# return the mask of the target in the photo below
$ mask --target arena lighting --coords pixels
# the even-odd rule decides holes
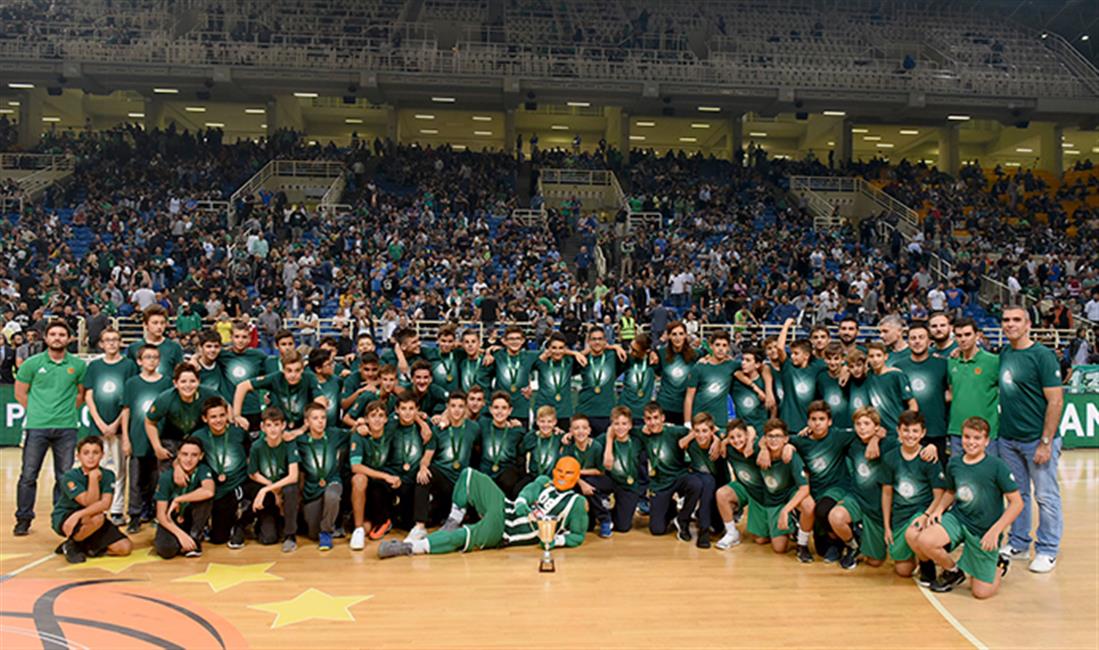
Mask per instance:
[[[678,139],[680,142],[691,143],[697,142],[697,138],[693,137],[679,137]]]
[[[578,101],[571,101],[567,102],[567,106],[574,107],[589,107],[591,106],[590,102]]]
[[[884,143],[878,142],[875,146],[879,148],[894,148],[894,144],[890,143]]]
[[[435,115],[429,114],[415,114],[413,119],[424,120],[431,120],[435,119]]]
[[[967,121],[971,119],[969,115],[963,115],[957,114],[959,115],[948,115],[947,118],[948,120],[957,121]]]
[[[850,133],[869,133],[869,129],[865,128],[852,128]]]
[[[211,128],[224,128],[226,124],[219,122],[206,122],[204,127]]]
[[[436,129],[422,129],[421,128],[420,133],[426,135],[435,135],[439,133],[440,132]]]
[[[694,129],[707,129],[711,128],[711,125],[707,123],[693,123],[689,126]]]
[[[18,101],[9,101],[8,104],[10,106],[16,107],[20,106],[20,102]]]
[[[697,110],[701,112],[712,112],[716,113],[721,111],[721,107],[709,106],[697,106]]]
[[[646,140],[646,136],[638,135],[630,135],[628,140],[635,141],[644,141]],[[1099,148],[1096,149],[1099,150]]]
[[[472,121],[484,122],[488,122],[492,121],[492,116],[474,115],[472,117]]]
[[[565,131],[569,129],[569,127],[565,125],[551,125],[551,130]]]
[[[357,118],[345,118],[345,124],[362,124],[364,120]]]
[[[438,103],[453,103],[457,100],[453,97],[432,96],[431,101]]]
[[[753,131],[748,134],[751,137],[767,137],[768,133],[764,132]]]
[[[245,108],[243,112],[247,114],[258,115],[262,115],[266,114],[266,109],[262,108]]]
[[[3,108],[1,109],[0,110],[0,114],[14,114],[14,110],[13,110],[9,108]]]
[[[899,132],[900,135],[917,135],[920,133],[919,130],[911,129],[901,129]]]
[[[61,121],[61,117],[49,116],[45,116],[41,118],[42,122],[51,123],[57,123]]]
[[[467,146],[463,144],[453,144],[455,145],[451,145],[451,148],[457,151],[463,151],[467,150]]]
[[[1017,162],[1005,162],[1004,165],[1006,167],[1021,167],[1021,163]]]
[[[868,135],[869,136],[863,136],[863,140],[866,141],[879,141],[881,140],[881,136]]]
[[[1080,151],[1078,150],[1073,150],[1067,149],[1063,151],[1063,153],[1069,155],[1080,155]]]
[[[826,116],[834,116],[841,117],[846,116],[846,111],[830,110],[826,110],[821,113]]]
[[[319,97],[318,93],[312,92],[296,92],[292,95],[297,98],[315,98]]]
[[[195,113],[204,113],[207,111],[206,107],[198,106],[187,106],[183,108],[186,112]]]
[[[35,86],[31,83],[9,82],[8,87],[14,89],[33,89]]]
[[[131,118],[144,118],[146,115],[142,112],[130,112],[126,115]]]
[[[1089,36],[1088,34],[1085,34],[1080,37],[1081,42],[1082,41],[1088,41],[1090,37]]]
[[[649,121],[639,121],[635,123],[637,127],[655,127],[655,122]]]
[[[152,90],[154,94],[179,94],[180,90],[173,88],[155,88],[155,86]]]
[[[472,133],[476,136],[492,136],[494,132],[490,131],[476,130]]]
[[[828,141],[827,144],[827,146],[835,146],[835,142],[833,141]]]
[[[1020,147],[1015,149],[1015,151],[1019,153],[1033,153],[1033,148]]]
[[[259,125],[259,128],[263,129],[267,129],[268,125],[265,123],[263,123]]]
[[[1094,147],[1090,150],[1094,153],[1099,153],[1099,147]]]

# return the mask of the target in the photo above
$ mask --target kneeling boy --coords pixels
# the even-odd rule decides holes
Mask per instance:
[[[117,556],[126,556],[133,550],[130,540],[104,515],[112,503],[115,477],[113,471],[99,467],[104,453],[102,438],[92,435],[80,441],[77,452],[78,464],[60,477],[61,495],[52,513],[52,528],[66,539],[59,549],[70,563],[84,562],[86,556],[96,557],[105,554]]]

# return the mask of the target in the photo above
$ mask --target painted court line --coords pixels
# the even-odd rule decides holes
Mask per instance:
[[[922,594],[952,627],[957,631],[978,650],[989,650],[988,646],[983,643],[952,615],[940,601],[927,588],[920,586],[919,589]]]
[[[13,571],[7,573],[4,577],[12,577],[43,564],[53,558],[55,554],[51,553],[37,560],[31,562]]]

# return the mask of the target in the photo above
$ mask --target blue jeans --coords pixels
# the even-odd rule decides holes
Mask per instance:
[[[1054,557],[1058,555],[1063,529],[1063,517],[1061,497],[1057,480],[1058,461],[1061,454],[1062,438],[1056,437],[1052,444],[1050,461],[1040,465],[1034,463],[1033,456],[1040,441],[1026,442],[1004,439],[999,439],[1001,456],[1014,476],[1023,501],[1023,511],[1011,527],[1009,543],[1012,548],[1018,550],[1029,549],[1031,541],[1032,516],[1031,507],[1031,483],[1033,483],[1034,499],[1038,504],[1039,520],[1036,536],[1035,550],[1038,554]]]
[[[951,458],[964,455],[964,451],[961,443],[962,439],[961,436],[949,435],[950,453]],[[1001,457],[1000,448],[1000,439],[989,440],[988,446],[986,449],[986,454],[992,456]]]
[[[77,439],[77,429],[26,429],[22,457],[22,465],[17,487],[17,501],[16,520],[33,520],[37,491],[37,479],[45,459],[47,450],[52,450],[54,469],[53,501],[55,505],[61,494],[60,482],[61,476],[73,466]]]

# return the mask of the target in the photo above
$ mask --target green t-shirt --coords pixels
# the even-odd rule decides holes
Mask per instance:
[[[319,377],[316,378],[318,390],[321,396],[325,397],[327,401],[326,413],[328,426],[337,427],[343,427],[340,418],[340,396],[341,380],[337,375],[333,375],[327,380],[322,382]]]
[[[493,376],[493,370],[484,366],[482,362],[482,358],[469,358],[464,352],[458,362],[459,372],[459,381],[461,390],[468,393],[471,388],[475,386],[479,386],[485,390],[489,390],[492,384]]]
[[[751,499],[758,503],[762,504],[764,497],[764,489],[762,472],[755,459],[759,450],[758,441],[752,448],[750,457],[745,456],[731,446],[727,446],[726,459],[728,464],[737,483],[744,487]],[[743,507],[748,504],[739,504]]]
[[[927,431],[926,438],[941,438],[947,436],[947,414],[946,391],[948,387],[948,364],[945,359],[932,355],[921,361],[915,361],[911,354],[906,358],[899,360],[895,366],[904,372],[908,379],[914,397],[925,420]]]
[[[533,396],[533,411],[543,406],[554,406],[558,418],[571,418],[575,411],[571,387],[571,378],[573,374],[574,361],[572,357],[566,356],[559,361],[538,359],[534,362],[533,369],[538,375],[538,387]]]
[[[328,484],[341,483],[341,466],[346,457],[349,444],[347,432],[336,428],[329,428],[318,438],[314,438],[308,430],[296,438],[300,466],[303,476],[303,501],[311,501],[321,496]]]
[[[713,475],[716,485],[722,485],[728,482],[728,477],[725,464],[710,458],[710,448],[702,448],[696,440],[691,440],[686,450],[687,457],[691,472]],[[710,446],[722,444],[715,437]]]
[[[439,472],[449,479],[452,483],[456,483],[460,472],[471,465],[472,452],[480,437],[480,425],[475,421],[466,419],[460,427],[448,426],[443,428],[433,427],[433,436],[436,446],[436,452],[432,459],[432,469]]]
[[[125,388],[127,380],[138,373],[137,367],[130,359],[123,357],[118,361],[109,364],[101,358],[95,360],[88,364],[83,383],[86,390],[91,390],[94,402],[101,419],[108,424],[116,420],[121,413],[125,405]],[[96,429],[93,421],[91,429]]]
[[[85,507],[75,500],[88,490],[88,477],[82,466],[78,465],[65,472],[59,479],[60,495],[53,509],[51,516],[51,524],[53,529],[60,534],[62,526],[66,518]],[[114,494],[115,474],[109,469],[100,467],[101,475],[99,489],[101,497],[105,494]]]
[[[991,438],[996,439],[999,433],[999,383],[1000,357],[979,348],[973,358],[967,361],[958,356],[948,359],[948,368],[952,397],[948,430],[949,435],[960,436],[963,422],[969,417],[978,416],[989,422],[991,430]]]
[[[479,437],[481,452],[479,470],[493,478],[497,477],[506,466],[520,466],[520,446],[525,433],[521,427],[506,427],[502,428],[495,425],[492,420],[487,418],[480,421],[479,425],[480,433]]]
[[[129,419],[128,430],[133,457],[138,458],[152,455],[152,449],[146,432],[145,423],[147,414],[159,394],[172,389],[172,382],[169,377],[163,376],[154,381],[147,381],[139,375],[127,379],[124,390],[124,407],[129,409]]]
[[[385,471],[388,465],[392,428],[387,426],[382,431],[381,435],[377,436],[369,435],[364,436],[357,433],[350,435],[349,464],[354,465],[362,465],[378,471]]]
[[[694,388],[695,392],[692,408],[692,415],[706,413],[712,416],[719,430],[723,430],[728,420],[728,397],[734,379],[733,375],[739,368],[739,363],[730,359],[717,364],[699,362],[692,367],[688,375],[687,388]]]
[[[921,459],[918,454],[911,460],[904,458],[901,447],[899,446],[883,454],[882,471],[882,484],[894,486],[893,497],[891,527],[898,528],[918,513],[927,509],[934,500],[933,490],[946,488],[945,476],[938,463],[928,462]]]
[[[851,491],[858,505],[865,515],[873,517],[876,522],[882,522],[881,499],[881,486],[883,482],[882,456],[898,446],[898,441],[894,438],[879,439],[879,449],[881,453],[877,458],[870,460],[865,457],[867,445],[857,436],[848,448],[847,454],[852,480],[852,487]]]
[[[201,328],[201,317],[194,312],[178,316],[175,324],[177,332],[181,335],[196,331]]]
[[[857,437],[852,430],[833,428],[822,438],[816,439],[810,436],[790,436],[790,442],[801,456],[810,478],[811,494],[817,499],[831,488],[850,489],[850,477],[846,459],[847,449]]]
[[[849,385],[841,386],[838,379],[831,376],[827,369],[820,371],[817,378],[815,399],[823,400],[830,407],[834,426],[838,428],[853,429],[852,414]]]
[[[286,477],[289,473],[290,465],[300,463],[296,442],[284,442],[280,440],[279,444],[272,448],[264,438],[252,444],[248,459],[247,470],[249,475],[259,473],[271,482],[276,482]]]
[[[464,350],[456,348],[447,354],[437,352],[438,358],[432,362],[432,385],[440,389],[447,395],[459,388],[460,380],[459,367],[462,359],[465,355]]]
[[[241,352],[237,352],[230,348],[222,351],[219,355],[218,361],[223,373],[223,385],[229,394],[225,398],[231,402],[237,385],[245,381],[252,380],[262,375],[267,356],[255,348],[247,348]],[[260,413],[262,406],[259,393],[252,391],[246,395],[242,408],[243,414],[247,415]]]
[[[656,400],[665,412],[682,413],[688,378],[694,362],[688,363],[680,353],[673,353],[669,362],[668,357],[669,350],[663,347],[658,354],[659,362],[654,370],[661,378]]]
[[[87,367],[86,363],[78,357],[67,352],[59,362],[53,361],[45,351],[28,357],[19,368],[16,374],[17,381],[28,384],[27,408],[23,425],[24,429],[76,429],[79,421],[76,403],[79,388],[83,383]]]
[[[531,373],[535,363],[538,359],[539,353],[528,350],[520,350],[518,354],[512,355],[506,350],[498,350],[493,355],[494,360],[492,369],[495,389],[506,392],[511,396],[512,417],[521,420],[528,419],[530,410],[530,401],[520,392],[530,384]],[[557,407],[561,403],[555,402],[553,406]]]
[[[200,386],[225,398],[231,403],[233,395],[229,391],[226,386],[223,373],[220,365],[216,362],[211,367],[207,367],[198,362]]]
[[[551,475],[555,465],[561,454],[560,436],[553,433],[547,437],[542,437],[536,429],[527,432],[523,441],[524,452],[528,454],[527,473],[532,476],[543,475]]]
[[[946,489],[954,492],[955,498],[951,510],[968,530],[976,536],[983,536],[996,522],[1002,516],[1004,509],[1004,494],[1014,492],[1019,489],[1014,477],[1005,462],[998,457],[986,455],[982,460],[974,464],[969,464],[964,461],[964,456],[954,456],[948,463],[945,480]]]
[[[390,431],[387,471],[401,478],[402,482],[414,482],[421,461],[426,452],[437,448],[436,438],[432,436],[427,443],[423,442],[419,425],[415,423],[408,425],[403,425],[399,421],[389,421],[385,427]]]
[[[641,429],[636,433],[644,443],[648,457],[650,477],[650,488],[654,493],[670,489],[676,480],[688,473],[689,467],[683,451],[678,444],[679,440],[687,433],[687,428],[674,425],[665,425],[661,433],[647,434]]]
[[[633,419],[643,419],[643,409],[651,401],[655,382],[655,371],[649,362],[647,353],[643,358],[637,359],[632,356],[628,357],[623,376],[623,388],[618,397],[618,405],[629,407]]]
[[[604,469],[618,486],[622,486],[633,492],[640,492],[640,460],[643,449],[643,442],[632,432],[628,439],[624,441],[608,438],[608,443],[613,445],[612,453],[613,457],[612,468],[608,471]]]
[[[286,416],[288,428],[300,427],[304,421],[304,408],[317,397],[322,395],[316,376],[311,373],[303,373],[301,380],[298,384],[291,386],[281,371],[264,375],[252,381],[253,389],[267,389],[271,404],[281,409]],[[335,422],[329,421],[328,426],[336,426]]]
[[[167,377],[172,377],[176,366],[184,361],[183,348],[175,341],[167,338],[157,345],[160,355],[158,369],[159,373]],[[126,354],[135,364],[139,362],[138,354],[141,348],[148,344],[143,337],[126,348]]]
[[[886,371],[881,374],[871,374],[866,381],[866,389],[872,405],[877,409],[881,418],[881,424],[889,436],[895,436],[900,414],[907,408],[907,403],[913,396],[907,376],[903,371]]]
[[[1039,343],[1035,343],[1021,351],[1008,346],[1000,352],[999,386],[1001,411],[1000,428],[1000,437],[1021,442],[1032,442],[1041,439],[1047,404],[1043,388],[1061,387],[1062,379],[1059,365],[1056,356],[1050,349]]]
[[[429,415],[433,415],[441,413],[445,410],[447,404],[448,394],[446,390],[439,386],[432,383],[423,394],[417,393],[414,388],[409,390],[416,399],[418,409],[423,412]]]
[[[858,378],[853,375],[849,378],[848,384],[849,408],[852,414],[861,408],[868,406],[872,406],[872,400],[870,394],[870,376],[868,375]]]
[[[200,488],[203,481],[208,480],[214,481],[214,477],[209,467],[204,463],[199,463],[188,477],[187,482],[182,487],[174,483],[174,471],[160,472],[154,498],[158,502],[165,502],[170,504],[172,500],[180,496],[194,491]],[[176,516],[181,518],[187,509],[195,503],[189,502],[179,504]]]
[[[756,429],[758,435],[762,434],[764,425],[769,416],[765,403],[754,390],[746,386],[734,378],[732,385],[732,395],[736,417],[743,420]],[[765,383],[761,375],[752,384],[765,391]]]
[[[799,367],[794,365],[791,359],[787,359],[782,365],[780,382],[782,386],[782,397],[779,403],[779,415],[786,423],[790,431],[794,433],[798,432],[806,426],[808,409],[817,392],[816,383],[820,369],[819,365],[811,362],[806,367]]]
[[[155,423],[159,423],[159,433],[161,441],[168,440],[181,440],[203,426],[201,415],[202,404],[208,399],[218,395],[213,392],[200,386],[193,400],[185,403],[181,398],[178,390],[173,387],[160,393],[149,408],[146,417]]]
[[[606,350],[600,355],[589,355],[587,366],[580,370],[581,384],[577,412],[591,417],[609,417],[616,401],[615,386],[617,377],[626,365],[619,362],[616,353],[612,350]]]
[[[780,459],[774,460],[769,468],[760,470],[764,486],[764,492],[762,505],[766,507],[776,507],[785,505],[794,495],[800,487],[808,483],[807,473],[802,460],[798,455],[794,455],[789,463],[785,463]]]
[[[588,444],[585,449],[581,449],[576,441],[562,447],[561,456],[571,456],[579,461],[581,469],[594,469],[603,470],[603,463],[604,447],[602,441],[589,438]]]
[[[221,435],[214,435],[208,427],[203,427],[191,435],[201,441],[205,450],[204,462],[209,466],[215,478],[215,499],[220,498],[243,484],[247,476],[247,460],[244,444],[247,434],[239,427],[231,426]],[[225,480],[220,479],[224,476]]]

